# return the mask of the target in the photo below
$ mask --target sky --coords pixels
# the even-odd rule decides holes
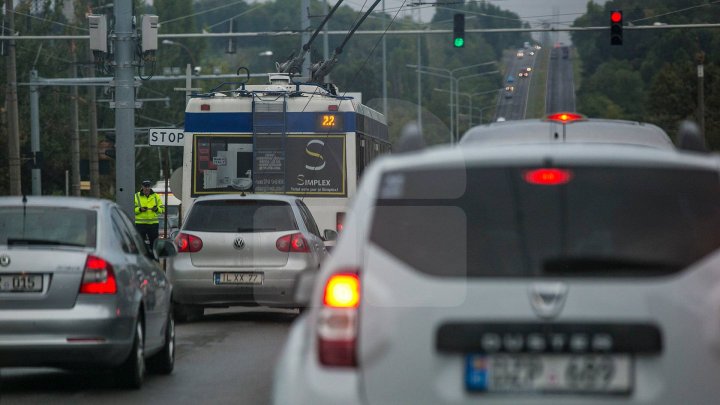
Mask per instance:
[[[560,25],[567,26],[576,18],[583,14],[586,9],[587,0],[486,0],[499,7],[517,13],[524,20],[530,22],[532,26],[536,26],[543,20],[560,23]],[[431,5],[437,2],[433,0],[385,0],[385,7],[388,13],[395,13],[399,7],[405,5],[402,10],[415,8],[408,6],[414,3],[425,3],[416,8],[420,9],[422,21],[430,21],[436,8]],[[344,5],[348,5],[358,10],[371,5],[374,0],[344,0]],[[555,41],[570,43],[569,37],[566,32],[559,34]],[[592,0],[596,3],[604,4],[607,0]],[[330,6],[334,5],[337,0],[327,0]],[[251,2],[263,2],[268,0],[247,0]],[[377,6],[378,10],[382,9],[382,2]],[[468,3],[475,0],[464,0]],[[416,19],[418,14],[413,14]]]

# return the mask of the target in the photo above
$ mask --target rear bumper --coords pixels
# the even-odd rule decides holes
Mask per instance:
[[[27,367],[42,366],[67,367],[91,365],[112,366],[120,364],[128,355],[131,349],[134,335],[134,318],[118,316],[107,307],[78,303],[74,308],[59,310],[0,310],[0,367]]]
[[[199,268],[187,266],[187,261],[179,262],[174,262],[169,273],[169,277],[173,285],[173,299],[175,303],[208,306],[259,305],[281,307],[297,307],[293,297],[297,275],[310,267],[303,263],[303,267],[289,268],[260,268],[256,269],[244,268]],[[263,274],[263,283],[256,285],[215,285],[213,275],[219,272],[250,272]]]

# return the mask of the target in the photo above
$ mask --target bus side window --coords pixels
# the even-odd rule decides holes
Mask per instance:
[[[365,154],[364,150],[365,150],[366,141],[363,135],[357,134],[356,139],[356,156],[357,176],[359,179],[362,174],[364,170],[365,166],[364,158]]]

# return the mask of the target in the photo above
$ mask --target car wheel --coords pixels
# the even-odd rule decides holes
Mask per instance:
[[[175,319],[179,322],[185,322],[199,320],[203,316],[204,312],[204,308],[200,306],[181,304],[175,303],[174,306],[174,315]]]
[[[116,374],[121,385],[126,388],[138,389],[141,387],[145,374],[144,341],[144,332],[142,323],[142,319],[138,318],[132,348],[128,357],[118,369]]]
[[[171,374],[174,368],[175,356],[175,322],[172,307],[168,313],[165,336],[165,343],[161,351],[151,357],[148,363],[148,369],[154,373],[163,374]]]

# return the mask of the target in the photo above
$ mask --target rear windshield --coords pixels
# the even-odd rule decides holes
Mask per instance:
[[[185,226],[186,230],[202,232],[270,232],[294,230],[298,229],[289,203],[278,201],[242,200],[213,200],[196,202],[192,208]]]
[[[650,168],[581,167],[571,169],[568,182],[551,186],[532,184],[525,178],[532,168],[479,168],[388,173],[383,177],[372,225],[371,241],[421,272],[437,276],[458,277],[615,276],[659,275],[678,271],[720,247],[720,191],[718,175],[711,171]]]
[[[56,207],[34,207],[0,207],[0,244],[5,245],[60,245],[86,247],[96,247],[97,226],[96,212],[92,210]]]

